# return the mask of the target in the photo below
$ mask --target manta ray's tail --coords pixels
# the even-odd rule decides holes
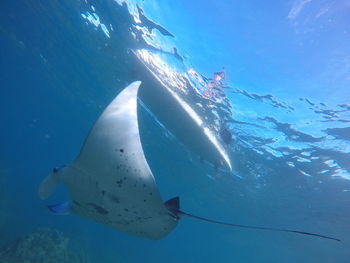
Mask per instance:
[[[47,199],[52,193],[60,182],[57,175],[58,171],[62,169],[64,167],[56,167],[58,168],[54,168],[52,171],[41,183],[38,190],[38,194],[41,199]]]
[[[234,227],[242,228],[246,228],[260,230],[273,231],[286,232],[305,235],[313,236],[322,238],[327,239],[338,241],[340,242],[341,240],[336,238],[318,234],[301,231],[286,229],[274,228],[258,226],[254,226],[235,224],[222,222],[205,218],[189,214],[184,212],[180,210],[180,202],[179,197],[175,197],[165,202],[166,207],[174,214],[179,218],[182,216],[187,216],[195,219],[200,220],[211,223],[224,225]]]

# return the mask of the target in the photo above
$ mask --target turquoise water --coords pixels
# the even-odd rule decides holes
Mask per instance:
[[[82,247],[78,250],[96,262],[348,262],[350,179],[350,149],[349,36],[347,26],[350,22],[348,1],[291,1],[287,3],[271,3],[227,1],[126,1],[64,1],[4,1],[0,10],[1,63],[0,166],[0,245],[5,249],[15,240],[44,227],[59,230]],[[236,229],[183,218],[175,230],[162,240],[152,241],[130,236],[77,216],[55,216],[47,212],[43,205],[67,200],[65,188],[60,188],[48,202],[42,202],[36,195],[38,185],[53,167],[71,162],[76,156],[91,126],[111,100],[128,84],[147,75],[145,69],[136,63],[131,50],[141,49],[163,62],[147,66],[166,84],[185,75],[192,85],[172,85],[173,90],[198,112],[210,128],[218,133],[223,124],[233,134],[232,142],[225,146],[233,163],[233,171],[218,170],[190,151],[154,119],[153,115],[142,108],[140,115],[141,137],[146,155],[156,179],[163,201],[180,195],[183,210],[201,216],[233,223],[296,229],[342,238],[342,243],[292,234]],[[225,86],[226,99],[211,100],[202,96],[203,78],[195,78],[191,72],[210,78],[223,67],[226,73]],[[144,16],[140,16],[135,3],[143,9]]]

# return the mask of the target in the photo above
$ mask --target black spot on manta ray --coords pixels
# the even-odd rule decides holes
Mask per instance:
[[[124,151],[124,149],[120,149],[120,152],[123,153]]]
[[[123,182],[123,180],[121,179],[115,182],[117,183],[120,188]]]
[[[93,207],[96,211],[97,212],[104,215],[108,214],[109,212],[105,209],[93,203],[88,203],[89,206]]]

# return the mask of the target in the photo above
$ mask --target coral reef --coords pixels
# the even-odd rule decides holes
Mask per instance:
[[[11,244],[0,251],[0,262],[3,263],[74,263],[89,263],[91,262],[84,251],[60,231],[47,228],[40,228],[35,232],[18,239]]]

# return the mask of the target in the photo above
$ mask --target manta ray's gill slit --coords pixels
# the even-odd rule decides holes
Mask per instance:
[[[100,214],[105,215],[109,213],[110,212],[100,206],[93,203],[88,203],[88,205],[92,207]]]
[[[108,194],[109,199],[113,202],[119,204],[120,200],[119,202],[119,198],[111,194]]]
[[[73,203],[78,206],[82,206],[81,205],[78,201],[74,200],[73,199]]]

